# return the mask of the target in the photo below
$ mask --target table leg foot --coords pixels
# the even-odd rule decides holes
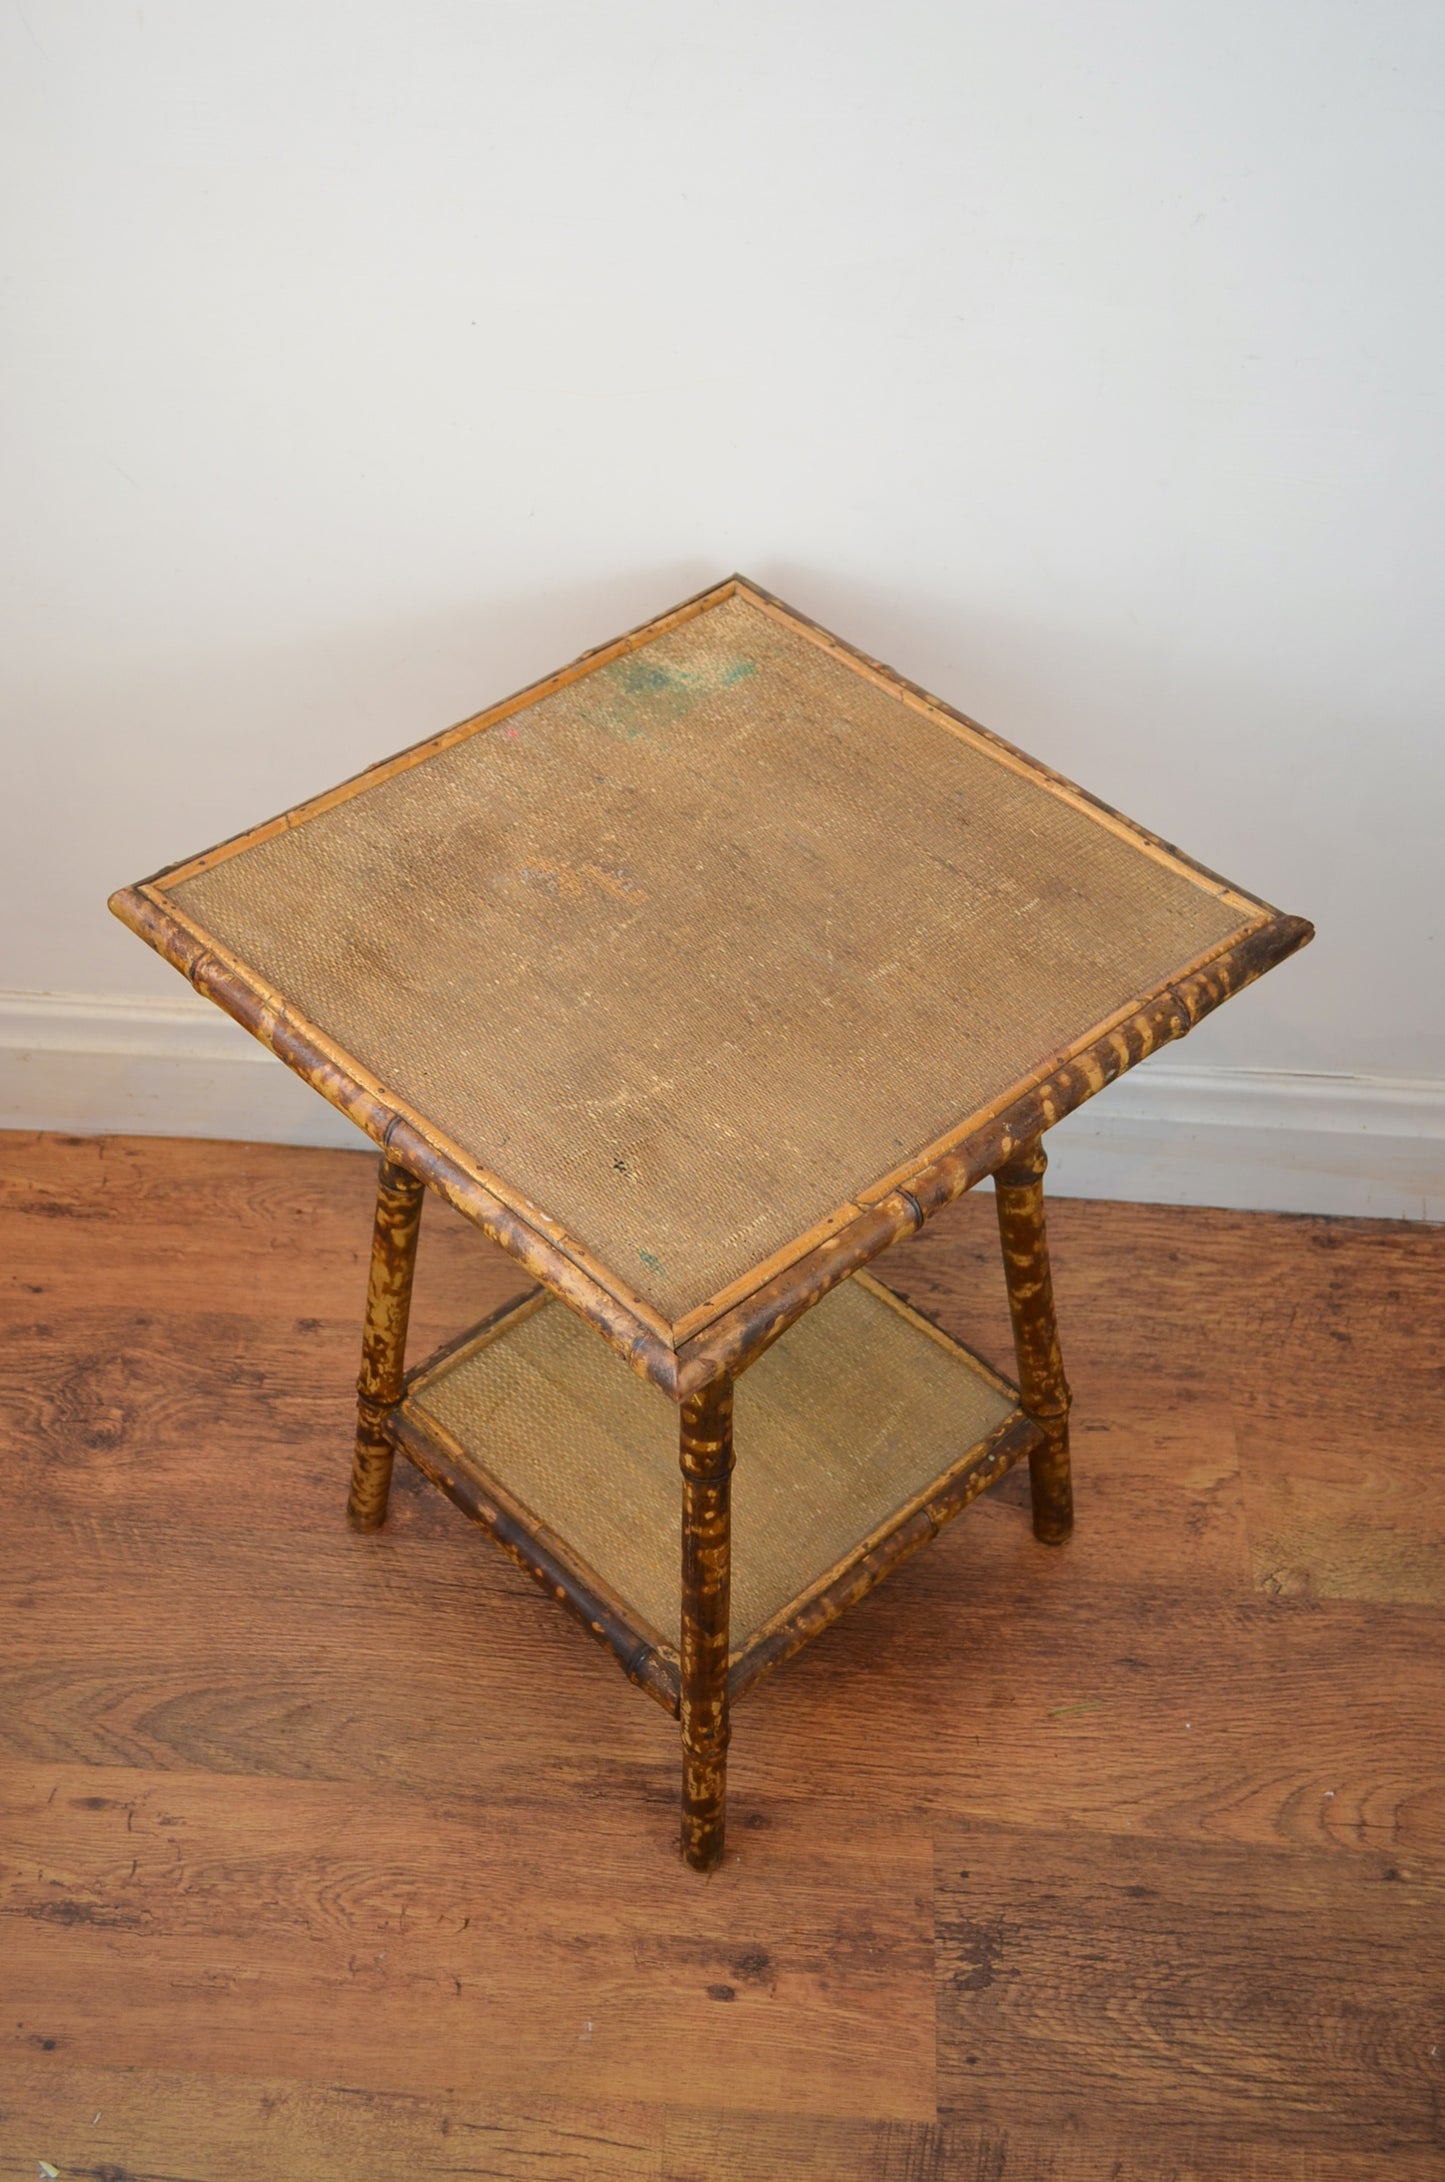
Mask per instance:
[[[1074,1520],[1067,1415],[1052,1425],[1049,1419],[1038,1419],[1049,1436],[1045,1444],[1030,1456],[1030,1478],[1034,1534],[1040,1541],[1052,1544],[1066,1543],[1072,1532]]]
[[[719,1865],[724,1854],[726,1813],[726,1752],[706,1753],[684,1746],[682,1829],[681,1845],[684,1861],[693,1869],[706,1874]]]
[[[394,1450],[379,1428],[380,1407],[359,1396],[357,1430],[346,1516],[352,1528],[364,1532],[381,1528],[387,1517]]]

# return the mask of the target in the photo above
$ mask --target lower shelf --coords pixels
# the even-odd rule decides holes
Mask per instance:
[[[829,1294],[736,1382],[732,1523],[732,1683],[735,1693],[799,1648],[1039,1441],[1010,1384],[864,1274]],[[608,1642],[632,1677],[675,1710],[680,1599],[680,1489],[676,1406],[624,1367],[566,1307],[539,1293],[456,1343],[410,1375],[406,1396],[387,1421],[393,1438],[419,1467]]]

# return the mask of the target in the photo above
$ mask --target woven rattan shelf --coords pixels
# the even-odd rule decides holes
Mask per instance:
[[[737,1385],[736,1426],[749,1458],[733,1489],[730,1683],[733,1696],[794,1649],[792,1634],[843,1594],[856,1598],[1040,1441],[1013,1388],[979,1359],[861,1273],[837,1288]],[[675,1712],[679,1703],[677,1634],[682,1613],[675,1410],[598,1346],[583,1323],[540,1291],[410,1373],[406,1397],[384,1420],[384,1429],[433,1481],[566,1600],[637,1681]]]
[[[732,578],[510,699],[264,824],[112,897],[115,913],[383,1147],[350,1513],[363,1530],[384,1520],[394,1445],[406,1451],[610,1643],[630,1672],[682,1716],[685,1854],[702,1868],[721,1855],[729,1694],[814,1634],[1020,1452],[1028,1452],[1037,1535],[1058,1541],[1070,1528],[1066,1386],[1056,1337],[1042,1214],[1043,1131],[1308,940],[1310,927],[1236,888],[741,578]],[[851,1275],[987,1176],[995,1180],[1020,1393]],[[406,1323],[421,1198],[428,1187],[481,1226],[573,1314],[539,1306],[473,1335],[402,1394]],[[677,1404],[682,1543],[671,1576],[661,1541],[668,1409]],[[583,1339],[589,1326],[633,1368],[637,1385]],[[735,1381],[744,1461],[731,1511]]]

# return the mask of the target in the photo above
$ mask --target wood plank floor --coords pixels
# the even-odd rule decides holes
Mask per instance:
[[[1023,1479],[1011,1478],[737,1712],[728,1860],[705,1882],[676,1861],[676,1731],[551,1604],[413,1473],[399,1469],[388,1530],[358,1539],[342,1519],[374,1167],[368,1156],[270,1147],[0,1136],[5,1544],[0,1619],[0,2177],[85,2176],[100,2182],[341,2182],[463,2176],[590,2182],[1420,2182],[1445,2174],[1445,1240],[1429,1227],[1059,1202],[1051,1221],[1066,1357],[1076,1392],[1077,1535],[1062,1551],[1032,1541]],[[987,1190],[884,1261],[890,1282],[953,1331],[1006,1363],[1010,1349]],[[510,1264],[435,1203],[424,1219],[415,1354],[522,1286]]]

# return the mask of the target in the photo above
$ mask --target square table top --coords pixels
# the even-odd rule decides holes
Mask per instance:
[[[431,1179],[675,1395],[674,1358],[732,1314],[734,1361],[750,1360],[749,1302],[804,1287],[851,1252],[863,1263],[885,1209],[900,1233],[938,1197],[940,1164],[980,1141],[996,1166],[1000,1120],[1043,1087],[1040,1127],[1097,1086],[1136,1059],[1310,934],[737,577],[534,686],[298,808],[114,898],[115,910],[404,1162]],[[1152,1004],[1157,1033],[1126,1034]]]

